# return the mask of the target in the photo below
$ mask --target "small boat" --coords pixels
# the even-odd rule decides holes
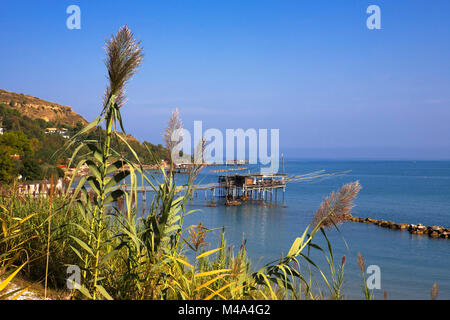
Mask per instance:
[[[235,200],[229,201],[228,199],[225,203],[226,206],[238,206],[242,204],[240,201]]]

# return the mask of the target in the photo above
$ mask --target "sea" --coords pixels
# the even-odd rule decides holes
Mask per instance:
[[[403,223],[450,227],[450,161],[405,161],[291,160],[285,159],[284,169],[288,177],[323,170],[327,173],[347,172],[340,174],[287,184],[284,202],[280,191],[276,201],[248,201],[239,206],[223,206],[218,198],[216,207],[208,207],[209,199],[205,201],[204,191],[196,191],[187,209],[196,211],[186,217],[184,227],[200,223],[212,230],[207,237],[208,249],[217,248],[219,241],[219,231],[224,227],[227,244],[237,252],[244,238],[253,271],[287,253],[295,239],[303,234],[324,198],[348,182],[359,181],[362,187],[352,210],[353,215]],[[386,295],[388,299],[429,299],[432,286],[437,282],[439,290],[438,299],[450,299],[450,240],[411,234],[407,231],[393,230],[366,223],[347,222],[326,231],[331,243],[336,266],[341,263],[342,257],[346,257],[343,293],[345,299],[364,299],[362,273],[357,264],[357,256],[360,252],[367,268],[373,265],[379,272],[379,287],[372,290],[375,299],[383,299]],[[227,168],[221,167],[204,167],[196,181],[199,185],[217,182],[218,173],[210,171]],[[329,277],[329,268],[325,256],[316,249],[309,253],[317,265]],[[328,294],[319,274],[313,270],[313,277],[318,289]],[[326,243],[319,233],[313,241],[326,249]],[[245,166],[244,173],[258,171],[257,166]],[[178,178],[182,184],[184,178],[181,173]]]

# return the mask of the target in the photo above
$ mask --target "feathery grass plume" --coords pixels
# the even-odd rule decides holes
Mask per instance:
[[[374,298],[373,291],[374,290],[370,291],[366,280],[365,267],[365,262],[360,252],[358,252],[357,258],[357,262],[358,266],[361,271],[363,280],[363,293],[365,297],[366,300],[371,300]]]
[[[200,223],[195,227],[192,227],[189,232],[190,233],[191,241],[192,245],[195,247],[195,251],[197,251],[202,247],[207,245],[208,243],[204,240],[206,236],[208,231],[206,227],[204,226],[203,226],[202,222],[198,222]]]
[[[205,166],[205,161],[204,157],[206,146],[206,140],[207,139],[204,138],[200,139],[194,151],[194,157],[193,162],[194,166],[191,169],[191,171],[192,181],[196,181],[195,180]]]
[[[357,256],[357,262],[358,266],[362,273],[363,272],[365,271],[365,262],[360,252],[359,252]]]
[[[430,295],[432,300],[436,300],[436,299],[438,295],[439,290],[438,285],[437,283],[434,283],[431,290]]]
[[[317,210],[313,219],[312,225],[317,226],[319,223],[321,228],[326,227],[331,227],[335,225],[341,224],[344,220],[344,216],[350,213],[353,206],[353,202],[357,195],[361,189],[361,184],[360,186],[359,181],[355,181],[355,182],[344,185],[337,193],[333,192],[327,197],[324,200],[321,204],[318,210]]]
[[[182,123],[180,118],[178,109],[176,108],[172,113],[167,126],[163,135],[163,138],[165,142],[166,148],[168,152],[168,160],[172,168],[173,163],[172,158],[172,152],[174,148],[177,144],[182,142],[183,138],[181,135],[176,142],[172,140],[172,135],[178,130],[182,129]]]
[[[195,164],[204,164],[205,160],[204,158],[206,147],[206,140],[205,138],[201,138],[198,142],[195,148],[194,153],[194,159],[193,159]]]
[[[107,106],[110,101],[110,99],[114,94],[116,97],[115,102],[119,108],[123,106],[125,102],[125,85],[130,78],[136,73],[138,66],[142,63],[143,57],[142,47],[140,46],[141,42],[136,40],[133,34],[127,26],[126,24],[118,31],[116,35],[112,35],[111,39],[107,41],[105,49],[107,57],[105,62],[108,72],[109,83],[104,96],[104,112],[107,111]]]

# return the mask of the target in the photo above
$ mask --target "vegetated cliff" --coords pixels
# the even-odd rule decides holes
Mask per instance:
[[[26,116],[32,119],[43,119],[47,121],[73,127],[80,121],[84,126],[87,122],[82,116],[73,111],[71,107],[61,105],[56,103],[43,100],[26,94],[10,92],[0,89],[0,104],[4,104],[19,111],[21,115]]]
[[[70,157],[72,150],[68,150],[57,159],[51,156],[62,147],[67,140],[60,133],[50,134],[46,134],[45,129],[49,127],[55,127],[59,128],[64,127],[68,130],[66,135],[72,136],[88,123],[82,116],[73,111],[71,107],[65,106],[50,102],[31,96],[19,93],[10,92],[0,89],[0,124],[4,133],[22,131],[27,138],[36,141],[33,145],[34,155],[39,163],[46,163],[51,160],[53,164],[64,158]],[[157,163],[166,158],[168,152],[161,144],[155,145],[147,141],[141,143],[134,137],[128,134],[123,136],[128,143],[134,150],[143,164],[152,164]],[[135,155],[121,142],[115,138],[112,143],[118,152],[120,152],[128,159],[133,160]],[[97,126],[84,135],[87,140],[97,140],[99,136],[103,134],[101,126]]]

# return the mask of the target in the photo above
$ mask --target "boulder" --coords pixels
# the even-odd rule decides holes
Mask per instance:
[[[394,223],[390,223],[389,226],[390,229],[399,229],[399,225],[398,225]]]
[[[403,230],[408,228],[409,226],[409,225],[405,223],[402,223],[398,224],[399,229]]]
[[[427,230],[428,230],[426,226],[420,225],[418,225],[417,228],[418,234],[425,234],[423,233],[427,234]]]
[[[429,233],[429,236],[433,238],[435,238],[439,237],[439,233],[437,231],[433,231]]]
[[[429,227],[432,231],[436,231],[436,232],[440,233],[444,231],[444,228],[440,226],[431,226],[433,227]]]
[[[381,227],[389,227],[389,222],[384,220],[382,220],[380,224]]]

